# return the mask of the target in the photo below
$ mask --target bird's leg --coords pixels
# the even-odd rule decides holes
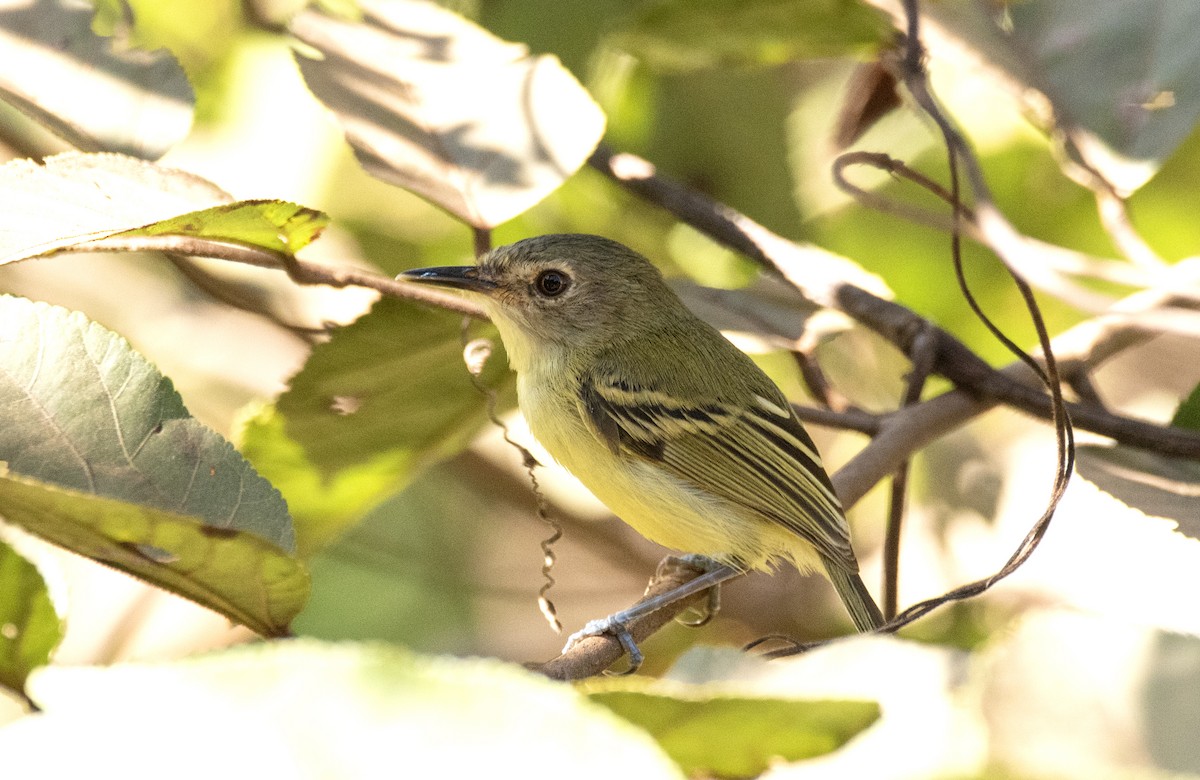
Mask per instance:
[[[675,621],[690,628],[698,628],[707,625],[717,614],[720,610],[721,602],[721,587],[723,580],[709,588],[706,603],[701,607],[692,609],[702,610],[702,614],[695,620],[685,620],[681,614]],[[688,554],[680,556],[671,556],[660,563],[659,574],[668,563],[683,563],[691,567],[706,573],[714,570],[724,565],[711,558],[697,554]]]
[[[563,652],[568,651],[576,644],[587,637],[609,635],[617,639],[630,658],[630,667],[621,674],[631,674],[639,668],[644,658],[628,627],[630,623],[680,600],[707,589],[714,589],[723,582],[741,574],[742,570],[729,565],[720,563],[703,556],[684,556],[681,560],[685,564],[704,570],[701,575],[673,589],[643,601],[631,607],[604,618],[590,621],[580,630],[569,637]]]

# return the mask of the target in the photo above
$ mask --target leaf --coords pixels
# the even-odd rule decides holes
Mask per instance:
[[[589,681],[583,688],[590,698],[649,731],[689,776],[756,777],[779,759],[794,761],[826,754],[838,748],[879,719],[879,704],[862,701],[805,701],[721,693],[712,687],[671,684],[636,677],[623,680]]]
[[[1190,134],[1200,116],[1200,85],[1195,77],[1200,68],[1200,52],[1195,45],[1193,32],[1200,24],[1200,6],[1190,0],[1111,0],[1100,7],[1088,0],[1042,0],[1011,5],[1012,40],[1024,62],[1045,80],[1038,85],[1053,103],[1058,126],[1076,133],[1084,158],[1127,194],[1140,187]]]
[[[1197,385],[1185,400],[1181,402],[1174,415],[1170,424],[1175,427],[1193,430],[1200,430],[1200,385]]]
[[[269,416],[253,420],[244,434],[245,447],[257,466],[282,489],[298,518],[299,548],[305,557],[328,542],[383,497],[402,488],[424,466],[462,450],[487,421],[485,398],[472,384],[462,360],[461,316],[392,299],[381,299],[365,317],[335,332],[329,342],[317,345],[301,372],[290,380],[290,388],[276,402],[274,413],[283,422],[281,432]],[[499,341],[489,327],[497,351],[488,362],[483,382],[500,390],[500,409],[514,405],[513,385]]]
[[[286,506],[279,495],[222,437],[190,416],[170,382],[119,336],[67,309],[3,295],[0,299],[0,344],[0,405],[6,422],[0,429],[0,457],[12,472],[71,489],[199,517],[214,527],[252,532],[283,549],[294,548],[294,537]]]
[[[83,154],[71,152],[46,158],[41,165],[31,160],[14,160],[0,166],[0,212],[6,216],[0,227],[0,264],[45,254],[80,242],[146,226],[182,214],[230,202],[232,198],[214,184],[193,174],[117,154]]]
[[[294,548],[294,532],[283,498],[222,438],[190,416],[170,382],[117,335],[66,309],[0,295],[0,423],[0,457],[8,470],[0,496],[0,514],[59,545],[115,566],[217,610],[261,633],[280,634],[304,602],[308,579],[300,564],[283,552]]]
[[[195,96],[181,66],[166,50],[147,51],[131,48],[121,41],[96,35],[91,28],[92,9],[86,5],[65,0],[0,0],[0,96],[80,150],[119,152],[154,160],[189,133]]]
[[[16,691],[22,691],[27,677],[32,670],[47,663],[51,653],[62,639],[63,627],[50,597],[45,583],[36,567],[7,544],[0,543],[0,655],[0,684]]]
[[[575,79],[552,55],[530,56],[524,46],[505,42],[452,12],[424,0],[362,0],[363,20],[355,24],[309,8],[292,19],[291,32],[320,56],[297,52],[295,58],[311,91],[334,112],[363,167],[378,179],[413,191],[475,227],[488,229],[513,218],[546,197],[584,163],[604,132],[604,118],[600,109]]]
[[[119,237],[176,235],[244,243],[293,254],[312,242],[329,223],[329,217],[324,213],[288,202],[267,200],[250,200],[237,202],[185,214],[142,227],[115,234]]]
[[[309,582],[307,573],[300,562],[254,534],[213,527],[193,518],[150,507],[61,488],[45,482],[9,475],[0,477],[0,510],[6,520],[67,549],[113,567],[203,605],[264,636],[285,636],[290,622],[307,601]]]
[[[336,332],[330,341],[316,347],[301,373],[291,380],[289,390],[278,399],[276,409],[285,417],[287,434],[303,445],[317,467],[329,476],[346,467],[362,464],[380,455],[392,458],[399,467],[408,468],[424,458],[448,455],[460,450],[486,420],[484,397],[472,384],[462,360],[461,316],[392,299],[382,299],[367,316]],[[508,383],[511,406],[511,380],[498,337],[493,340],[496,347],[483,380],[490,385]]]
[[[1081,477],[1122,502],[1147,514],[1176,521],[1180,532],[1195,539],[1200,539],[1200,514],[1196,511],[1200,502],[1200,463],[1170,458],[1146,451],[1114,446],[1080,445],[1077,449],[1077,471]]]
[[[166,664],[129,664],[110,667],[53,667],[41,670],[30,680],[30,694],[44,712],[0,729],[0,753],[4,756],[6,777],[45,777],[47,756],[53,754],[56,776],[117,776],[133,780],[163,777],[163,767],[178,766],[185,756],[187,777],[226,777],[234,766],[238,777],[308,778],[493,777],[611,779],[615,768],[637,780],[682,780],[683,775],[645,733],[568,688],[512,665],[491,660],[421,657],[396,647],[368,644],[329,644],[300,640],[241,647],[200,658]],[[130,750],[129,734],[138,734],[137,750]],[[63,750],[64,743],[88,749]]]
[[[1028,101],[1027,89],[1043,94],[1052,108],[1052,117],[1037,100],[1030,102],[1037,114],[1070,137],[1086,162],[1127,195],[1149,180],[1193,130],[1200,115],[1200,84],[1194,76],[1200,69],[1200,51],[1194,44],[1192,32],[1200,23],[1200,6],[1190,0],[1116,0],[1098,5],[1090,0],[1038,0],[1003,4],[1002,11],[990,16],[984,4],[938,3],[923,9],[940,25],[1004,74],[1015,94]]]
[[[886,15],[855,0],[669,0],[648,5],[627,28],[615,35],[615,44],[662,70],[675,70],[779,64],[795,60],[860,53],[891,43],[893,32]]]
[[[406,481],[409,472],[404,455],[369,457],[361,464],[344,466],[327,475],[313,462],[308,451],[286,433],[284,416],[273,406],[259,410],[247,420],[240,442],[241,453],[286,497],[296,532],[296,554],[305,560],[330,543],[385,498],[399,491]],[[314,455],[322,452],[317,444],[312,443]]]

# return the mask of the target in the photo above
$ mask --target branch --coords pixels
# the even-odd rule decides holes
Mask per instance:
[[[347,266],[330,266],[300,259],[292,255],[254,245],[188,236],[165,235],[141,237],[112,237],[97,239],[65,248],[59,252],[159,252],[224,260],[265,268],[285,271],[297,284],[320,284],[338,288],[357,286],[373,289],[384,295],[431,305],[480,319],[487,319],[481,308],[466,299],[429,288],[398,281],[393,278]]]

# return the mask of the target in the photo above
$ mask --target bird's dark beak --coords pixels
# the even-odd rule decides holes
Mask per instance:
[[[399,280],[469,291],[487,295],[496,289],[497,285],[492,281],[481,276],[478,266],[450,266],[415,269],[404,272],[395,277]]]

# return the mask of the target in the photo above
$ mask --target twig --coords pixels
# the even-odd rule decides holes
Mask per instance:
[[[481,319],[486,319],[481,307],[463,298],[347,266],[329,266],[300,259],[286,253],[246,244],[187,236],[164,235],[141,237],[113,237],[97,239],[65,248],[59,252],[162,252],[218,259],[285,271],[298,283],[327,285],[338,288],[357,286],[373,289],[387,296],[423,303]]]
[[[889,499],[888,517],[883,552],[883,614],[888,621],[896,617],[898,606],[899,572],[899,556],[902,524],[911,460],[907,457],[897,468],[893,476]],[[916,338],[913,351],[913,361],[901,407],[906,408],[918,403],[925,384],[932,371],[935,345],[927,330]]]

